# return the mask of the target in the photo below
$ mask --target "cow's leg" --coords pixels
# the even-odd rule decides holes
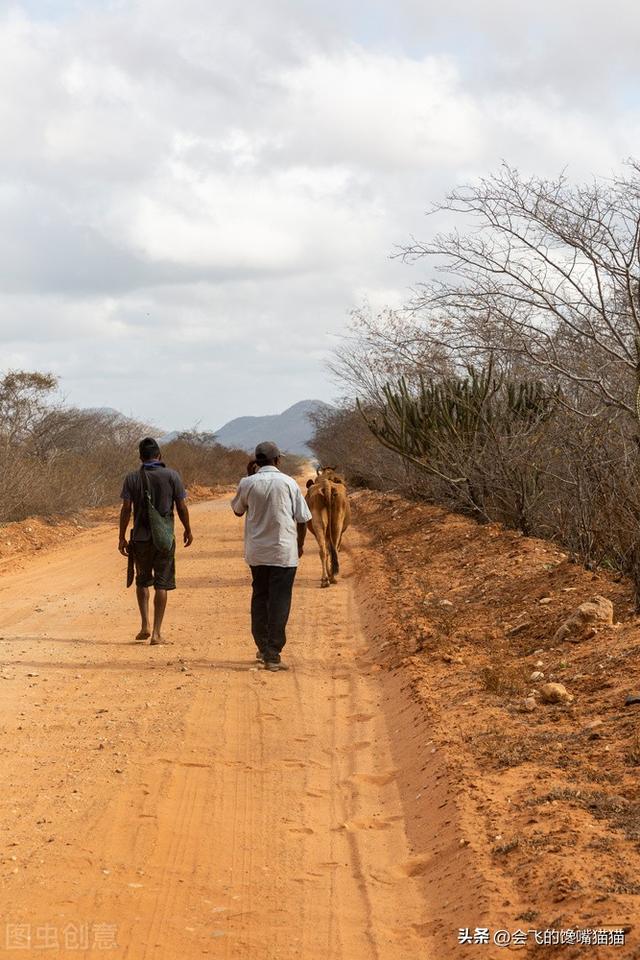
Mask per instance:
[[[330,575],[331,583],[336,583],[336,574],[339,573],[339,563],[338,552],[340,548],[342,537],[342,514],[341,505],[334,500],[332,506],[330,538],[329,546],[331,553],[331,568]]]
[[[337,551],[332,541],[328,544],[327,551],[327,564],[329,580],[331,584],[337,583],[336,574],[339,570]]]
[[[321,583],[321,587],[325,588],[329,586],[331,581],[330,576],[330,562],[326,539],[325,530],[322,529],[318,541],[321,563],[322,572]]]
[[[327,554],[326,537],[325,533],[327,528],[326,517],[319,511],[312,510],[313,518],[308,524],[312,531],[317,542],[318,546],[321,564],[321,587],[329,587],[329,579],[327,565]]]
[[[318,544],[321,562],[322,573],[321,582],[321,587],[328,587],[331,581],[331,573],[330,560],[327,539],[327,525],[324,523],[319,526]]]

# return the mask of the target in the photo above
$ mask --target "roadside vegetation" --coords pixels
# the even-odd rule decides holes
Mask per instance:
[[[3,491],[0,507],[0,524],[36,516],[44,517],[68,514],[83,508],[98,507],[115,503],[119,496],[123,475],[138,464],[137,444],[144,435],[156,432],[152,426],[128,418],[112,410],[85,410],[69,407],[56,401],[57,381],[51,374],[13,370],[0,379],[0,481]],[[193,431],[184,433],[163,447],[163,455],[169,464],[180,471],[187,485],[214,486],[234,483],[245,473],[248,457],[245,451],[228,449],[216,443],[214,435]]]
[[[588,566],[613,569],[632,576],[640,599],[640,472],[639,427],[636,401],[640,358],[640,164],[630,160],[621,177],[572,185],[564,175],[553,180],[525,177],[507,166],[474,184],[456,189],[431,211],[448,229],[423,242],[413,240],[398,255],[425,271],[405,309],[375,314],[366,306],[353,315],[347,336],[333,358],[332,368],[345,392],[341,407],[317,414],[312,446],[321,462],[339,466],[353,485],[400,492],[470,515],[481,521],[497,520],[528,535],[553,539]]]

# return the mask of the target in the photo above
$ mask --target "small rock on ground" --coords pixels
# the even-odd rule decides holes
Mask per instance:
[[[596,595],[586,602],[580,605],[574,613],[559,627],[554,636],[554,643],[559,643],[567,640],[578,642],[594,635],[597,626],[609,626],[613,624],[613,605],[610,600],[600,595]]]
[[[541,699],[546,703],[571,703],[574,698],[566,689],[563,684],[557,683],[547,683],[541,686],[540,691]]]

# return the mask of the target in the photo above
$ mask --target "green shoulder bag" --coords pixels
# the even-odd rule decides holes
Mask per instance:
[[[168,556],[174,548],[174,527],[172,515],[164,516],[158,511],[153,503],[149,482],[145,468],[141,467],[141,476],[144,499],[146,504],[148,520],[151,532],[152,541],[157,550]]]

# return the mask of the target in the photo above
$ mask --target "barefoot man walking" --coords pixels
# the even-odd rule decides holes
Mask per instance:
[[[311,520],[311,514],[297,483],[278,469],[281,454],[275,443],[263,441],[255,449],[256,472],[242,479],[231,505],[237,517],[246,514],[245,529],[245,558],[252,571],[252,590],[251,613],[252,634],[257,647],[256,658],[264,663],[266,670],[275,671],[289,669],[281,660],[281,652],[286,642],[286,627],[290,610],[293,585],[299,558],[302,554],[307,521]]]
[[[174,505],[184,529],[183,540],[186,548],[193,542],[188,511],[186,504],[186,492],[180,476],[176,471],[167,468],[161,460],[160,448],[154,438],[146,438],[138,444],[142,468],[126,475],[121,494],[122,504],[120,519],[119,552],[134,561],[136,574],[136,590],[141,619],[141,629],[135,639],[149,640],[153,645],[163,643],[161,629],[167,602],[168,591],[175,589],[175,538],[169,548],[162,548],[153,543],[150,510],[155,509],[169,529],[169,540],[171,542]],[[150,628],[150,598],[149,589],[154,586],[154,611],[152,632]],[[131,537],[127,543],[126,535],[133,505],[134,521]],[[148,505],[149,496],[152,506]]]

